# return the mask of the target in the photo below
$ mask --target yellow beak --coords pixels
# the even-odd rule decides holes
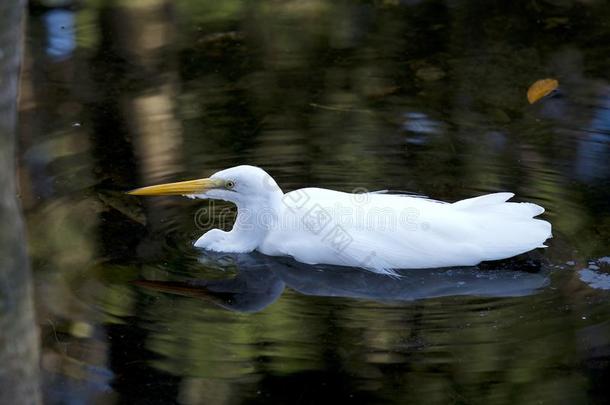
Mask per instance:
[[[219,179],[203,178],[205,179],[200,179],[180,182],[170,183],[145,187],[129,191],[128,194],[132,195],[147,196],[172,195],[184,195],[201,194],[211,189],[224,187],[224,181]]]

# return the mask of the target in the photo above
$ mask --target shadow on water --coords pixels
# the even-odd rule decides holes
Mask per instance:
[[[391,277],[353,268],[305,265],[287,258],[276,258],[254,253],[248,254],[221,255],[224,262],[229,256],[237,271],[236,277],[220,280],[195,280],[184,282],[142,280],[134,281],[136,285],[159,291],[203,299],[228,310],[240,312],[258,312],[275,302],[287,287],[301,294],[314,296],[365,299],[379,302],[408,301],[455,296],[494,297],[517,297],[533,294],[549,284],[547,275],[509,270],[470,268],[410,270],[401,272],[399,277]]]

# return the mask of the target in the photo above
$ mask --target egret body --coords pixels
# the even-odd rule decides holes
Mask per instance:
[[[544,212],[543,208],[535,204],[507,202],[514,194],[505,192],[485,195],[451,203],[446,203],[419,197],[378,192],[356,194],[317,188],[306,188],[284,193],[273,179],[261,168],[243,165],[220,171],[208,178],[146,187],[130,191],[134,195],[183,195],[194,198],[225,200],[237,205],[238,214],[232,230],[227,232],[217,229],[209,230],[194,243],[196,247],[219,252],[244,253],[256,250],[264,254],[276,256],[291,256],[298,261],[309,264],[327,264],[360,267],[376,272],[391,274],[397,269],[404,269],[475,265],[483,261],[504,259],[544,246],[544,242],[551,237],[551,223],[534,217]]]

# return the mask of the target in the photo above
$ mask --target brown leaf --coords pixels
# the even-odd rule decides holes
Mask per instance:
[[[546,78],[548,79],[542,79],[537,81],[530,86],[527,92],[527,97],[530,104],[532,104],[549,94],[558,87],[558,81],[554,79]]]

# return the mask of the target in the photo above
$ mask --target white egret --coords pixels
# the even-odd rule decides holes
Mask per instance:
[[[327,264],[360,267],[379,273],[394,274],[395,269],[405,269],[476,265],[482,261],[505,259],[544,246],[544,242],[551,237],[551,223],[534,218],[545,210],[536,204],[507,202],[514,194],[506,192],[485,195],[450,203],[446,203],[414,196],[390,194],[383,192],[349,193],[317,188],[306,188],[284,193],[273,179],[263,170],[257,167],[243,165],[219,171],[209,178],[144,187],[128,192],[133,195],[183,195],[193,198],[226,200],[237,205],[238,213],[233,229],[228,232],[217,229],[209,230],[195,242],[195,246],[212,251],[232,253],[244,253],[256,250],[266,255],[279,256],[291,256],[298,261],[309,264]]]

